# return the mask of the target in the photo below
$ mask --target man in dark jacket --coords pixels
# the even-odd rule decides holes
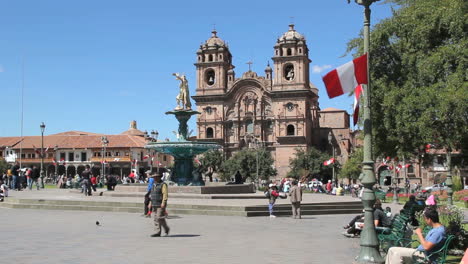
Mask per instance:
[[[170,229],[166,222],[166,209],[168,197],[168,187],[166,183],[162,182],[162,175],[158,173],[154,175],[154,183],[150,194],[153,212],[155,212],[154,219],[155,229],[156,233],[151,235],[151,237],[161,237],[161,226],[163,227],[166,235],[168,237]]]
[[[84,190],[85,196],[90,196],[92,195],[91,188],[90,179],[92,176],[91,170],[89,165],[86,165],[86,169],[83,171],[81,175],[82,179],[82,183],[84,187]]]
[[[36,168],[38,167],[34,165],[32,169],[30,177],[31,177],[31,181],[32,181],[30,186],[29,187],[30,191],[32,188],[33,183],[35,183],[38,191],[40,188],[39,184],[40,172],[39,168]]]

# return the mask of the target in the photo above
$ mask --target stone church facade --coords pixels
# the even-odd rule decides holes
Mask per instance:
[[[289,25],[289,30],[277,39],[273,49],[272,66],[266,65],[263,77],[250,70],[237,77],[232,62],[232,55],[227,44],[213,31],[211,36],[197,51],[196,73],[197,79],[196,95],[192,97],[196,101],[197,109],[201,113],[197,120],[198,140],[217,142],[223,146],[227,157],[243,148],[266,147],[272,154],[279,177],[284,177],[289,170],[289,159],[294,156],[295,148],[307,148],[311,146],[320,146],[323,142],[323,134],[327,134],[319,126],[320,110],[318,102],[318,89],[309,81],[309,66],[311,62],[305,37],[294,29],[294,25]]]

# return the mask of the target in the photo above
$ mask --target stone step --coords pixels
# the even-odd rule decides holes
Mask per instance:
[[[332,209],[310,210],[303,210],[301,205],[301,214],[304,215],[319,215],[340,214],[358,214],[363,211],[361,210],[363,209]],[[246,212],[248,217],[268,216],[269,215],[269,211],[267,210],[265,211],[250,211]],[[279,211],[274,208],[273,214],[276,216],[292,216],[292,214],[291,210],[287,211]]]
[[[19,199],[10,197],[0,204],[0,207],[31,209],[64,210],[96,211],[109,212],[118,212],[143,213],[143,203],[125,202],[99,201],[79,200],[65,200],[43,199]],[[212,205],[184,204],[169,204],[168,209],[170,214],[216,215],[227,216],[245,216],[249,217],[256,216],[269,216],[267,204],[256,206],[234,206]],[[344,202],[340,203],[333,203],[321,204],[317,203],[301,205],[301,212],[303,215],[338,214],[359,214],[362,210],[362,205],[358,202]],[[287,204],[275,205],[275,215],[282,216],[289,216],[292,214],[291,209],[291,205]]]

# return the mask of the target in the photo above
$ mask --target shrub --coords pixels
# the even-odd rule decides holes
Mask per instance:
[[[468,190],[463,190],[455,192],[454,192],[453,196],[453,200],[456,201],[462,201],[463,196],[464,197],[468,197]]]
[[[435,196],[438,201],[445,201],[449,198],[448,197],[447,191],[443,191],[445,190],[441,191],[432,191],[430,194]]]

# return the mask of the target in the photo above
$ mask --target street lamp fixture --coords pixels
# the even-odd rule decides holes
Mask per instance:
[[[157,142],[158,136],[159,136],[159,132],[156,130],[151,130],[150,135],[151,133],[151,142]],[[159,155],[156,151],[156,153],[153,153],[153,155],[156,154],[157,169],[157,173],[159,173]],[[152,172],[153,166],[153,160],[151,160],[150,167],[151,172]]]
[[[335,145],[333,143],[333,135],[331,131],[328,134],[328,141],[332,148],[332,155],[334,161],[335,159]],[[334,184],[337,185],[337,181],[335,173],[335,160],[332,164],[332,179]]]
[[[43,137],[46,126],[43,121],[40,126],[41,132],[41,150],[40,154],[41,160],[40,177],[41,179],[41,188],[44,188],[44,183],[43,179],[44,175],[44,142]]]
[[[371,12],[370,7],[372,3],[379,1],[380,0],[354,0],[358,4],[364,6],[364,26],[363,30],[364,42],[364,53],[367,53],[368,62],[367,65],[367,71],[368,81],[367,85],[363,85],[366,91],[363,95],[363,121],[364,138],[363,151],[364,153],[362,173],[360,177],[360,180],[364,187],[363,195],[361,199],[364,207],[365,212],[364,219],[365,217],[364,227],[361,233],[360,248],[360,252],[356,259],[357,263],[384,263],[384,260],[380,254],[379,249],[379,242],[373,221],[373,209],[376,199],[375,193],[372,188],[376,182],[376,178],[374,172],[374,164],[372,152],[372,125],[370,104],[371,84],[369,67],[370,69],[370,59],[371,57],[369,53],[370,39],[370,16]]]
[[[106,136],[102,136],[101,139],[103,153],[102,151],[102,162],[101,160],[102,165],[101,176],[100,182],[103,186],[104,185],[104,181],[106,173],[105,172],[106,166],[105,162],[106,162],[105,158],[106,152],[106,147],[108,146],[109,142],[109,141]]]
[[[56,154],[58,150],[58,145],[55,145],[54,148],[54,153],[55,167],[54,182],[55,183],[57,182],[58,170],[57,158]]]

